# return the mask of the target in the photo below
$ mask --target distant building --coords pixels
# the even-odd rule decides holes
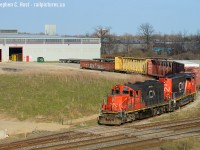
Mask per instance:
[[[56,25],[45,25],[45,35],[56,35]]]
[[[172,51],[172,45],[167,43],[154,43],[153,48],[154,51],[158,54],[170,54]]]
[[[13,30],[9,29],[1,29],[0,32],[0,34],[17,34],[18,32],[18,30],[14,29]]]
[[[15,34],[7,33],[5,34],[0,34],[0,62],[12,60],[13,61],[22,61],[26,62],[33,61],[37,61],[38,56],[39,57],[44,57],[45,62],[46,61],[57,61],[60,59],[67,59],[71,58],[80,59],[87,59],[100,58],[100,52],[101,42],[99,38],[82,38],[70,37],[54,36],[44,35],[22,34]]]

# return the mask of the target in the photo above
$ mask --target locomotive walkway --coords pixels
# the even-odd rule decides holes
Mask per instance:
[[[48,150],[53,149],[75,149],[80,150],[103,149],[107,150],[116,149],[129,149],[134,147],[136,149],[144,149],[157,146],[170,140],[174,140],[183,138],[188,137],[195,137],[200,138],[200,117],[198,118],[194,118],[162,122],[145,124],[143,125],[135,125],[134,123],[130,123],[120,126],[96,126],[87,128],[77,129],[60,133],[29,139],[8,143],[0,144],[0,150],[8,150],[17,149],[21,150],[42,149]]]

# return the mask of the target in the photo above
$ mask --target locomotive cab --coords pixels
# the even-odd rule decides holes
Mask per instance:
[[[130,101],[133,96],[133,90],[126,86],[122,85],[117,85],[112,88],[111,95],[110,94],[107,98],[107,102],[105,104],[103,101],[103,111],[110,112],[108,111],[117,112],[125,110],[126,112],[127,108],[127,101]]]
[[[148,80],[144,82],[129,83],[122,85],[117,85],[112,88],[112,90],[111,95],[107,96],[107,101],[102,103],[100,114],[98,118],[98,120],[99,124],[116,125],[122,124],[126,122],[130,122],[135,120],[139,118],[142,118],[147,116],[147,111],[143,111],[142,109],[153,105],[160,104],[164,101],[163,88],[163,83],[158,81]],[[138,113],[138,111],[139,110],[142,112]]]
[[[126,85],[117,85],[112,88],[111,94],[107,96],[107,101],[102,103],[101,112],[100,110],[100,115],[98,118],[99,125],[100,124],[115,125],[119,125],[124,123],[128,121],[131,121],[135,120],[135,115],[132,113],[131,116],[128,112],[132,111],[133,112],[134,110],[139,108],[143,104],[141,101],[141,89],[139,88],[134,88],[129,86],[129,84],[124,84]]]

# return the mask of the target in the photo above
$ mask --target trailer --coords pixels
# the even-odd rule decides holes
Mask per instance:
[[[72,59],[68,58],[70,59],[59,59],[59,62],[62,63],[78,63],[79,64],[81,59],[77,59],[71,58]]]

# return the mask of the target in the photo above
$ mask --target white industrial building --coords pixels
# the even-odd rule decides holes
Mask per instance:
[[[60,59],[87,59],[100,58],[100,52],[101,42],[99,38],[77,38],[67,37],[57,36],[39,35],[11,33],[7,34],[5,32],[1,33],[0,31],[0,61],[2,62],[11,60],[18,61],[22,61],[26,62],[33,61],[37,61],[38,56],[39,57],[43,57],[45,61],[57,61]]]

